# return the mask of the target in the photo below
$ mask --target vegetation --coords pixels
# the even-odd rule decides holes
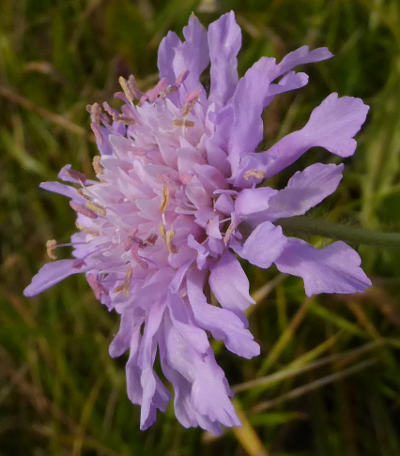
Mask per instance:
[[[400,3],[396,0],[168,0],[1,0],[0,9],[0,455],[111,456],[149,455],[352,456],[398,456],[400,452],[400,271],[399,248],[365,245],[358,248],[375,286],[362,295],[305,297],[301,280],[280,275],[274,270],[247,269],[257,303],[250,316],[250,325],[263,350],[260,357],[249,361],[237,358],[215,344],[218,358],[236,392],[235,402],[245,426],[214,438],[197,429],[185,430],[175,419],[172,406],[149,431],[139,432],[139,408],[130,403],[125,392],[124,359],[112,360],[106,351],[119,320],[98,303],[82,277],[74,277],[32,300],[22,297],[22,290],[46,259],[45,240],[67,241],[74,228],[73,215],[65,199],[37,189],[41,181],[54,180],[59,169],[66,163],[91,175],[91,159],[96,152],[89,128],[86,104],[110,99],[117,88],[118,76],[134,73],[143,89],[156,81],[156,53],[159,42],[170,28],[179,33],[193,10],[205,25],[232,8],[245,34],[239,65],[242,72],[262,55],[280,57],[301,45],[328,46],[336,58],[306,68],[312,79],[302,92],[283,95],[265,112],[266,145],[304,123],[312,108],[331,92],[362,97],[371,107],[369,119],[358,139],[360,144],[354,158],[347,161],[343,181],[337,192],[311,214],[330,222],[387,232],[400,230]],[[323,151],[314,150],[294,166],[303,167],[319,158],[325,162],[336,160]],[[313,236],[314,245],[326,244],[326,238]],[[284,185],[284,175],[274,184]]]

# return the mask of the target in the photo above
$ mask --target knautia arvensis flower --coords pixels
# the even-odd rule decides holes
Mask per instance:
[[[199,426],[215,434],[222,427],[240,425],[230,399],[232,394],[223,371],[216,362],[206,331],[224,342],[227,349],[248,359],[259,354],[259,346],[252,338],[244,312],[254,302],[249,294],[249,283],[237,256],[265,269],[274,263],[280,271],[302,277],[307,296],[317,293],[356,293],[370,286],[370,282],[360,267],[360,256],[341,240],[319,250],[302,240],[285,236],[276,220],[303,214],[336,190],[342,176],[343,165],[317,163],[295,173],[282,191],[262,185],[263,181],[292,164],[311,147],[320,146],[341,157],[351,156],[357,147],[354,137],[366,118],[368,107],[359,99],[331,94],[314,109],[305,127],[286,136],[264,152],[255,152],[263,137],[262,113],[276,95],[303,87],[309,82],[306,73],[291,71],[298,65],[326,60],[332,56],[326,47],[312,50],[305,46],[290,53],[278,64],[273,58],[262,57],[239,80],[236,57],[241,46],[241,32],[232,11],[211,24],[207,32],[195,16],[191,16],[187,27],[183,28],[184,42],[172,31],[161,42],[158,53],[159,83],[145,94],[140,91],[133,76],[120,78],[122,107],[119,112],[106,104],[89,106],[92,126],[100,153],[92,162],[98,180],[90,179],[66,165],[58,176],[66,183],[44,182],[41,188],[67,196],[76,215],[77,231],[71,238],[73,259],[56,260],[45,265],[25,290],[25,296],[33,296],[73,274],[84,273],[98,300],[121,315],[120,328],[110,346],[110,355],[116,357],[130,351],[126,368],[128,396],[133,403],[141,405],[141,429],[146,429],[155,421],[157,409],[165,411],[171,395],[152,367],[157,356],[164,376],[173,386],[176,417],[186,427]],[[208,93],[200,81],[200,76],[210,63],[210,88]],[[205,290],[207,284],[220,306],[211,305]],[[55,241],[48,241],[48,252],[54,257]]]

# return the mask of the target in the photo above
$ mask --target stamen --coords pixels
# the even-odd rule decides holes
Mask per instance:
[[[175,82],[176,86],[179,86],[185,80],[189,73],[189,71],[188,70],[184,70],[183,72],[179,74]]]
[[[139,88],[136,81],[135,77],[132,75],[130,75],[127,82],[128,87],[131,93],[136,99],[140,99],[142,92]]]
[[[164,225],[161,225],[160,223],[159,227],[159,231],[163,239],[166,240],[166,234]]]
[[[78,229],[86,233],[96,237],[99,236],[99,233],[88,228],[82,225],[78,222],[75,223],[75,224]]]
[[[153,234],[149,236],[144,242],[144,244],[149,245],[154,245],[157,240],[157,238],[158,238],[156,234]]]
[[[77,192],[84,198],[89,200],[90,198],[89,196],[85,194],[83,189],[81,188],[76,190],[78,191]]]
[[[54,251],[57,247],[57,243],[55,239],[51,239],[46,242],[46,250],[47,254],[50,259],[55,260],[57,259],[57,257],[54,253]]]
[[[195,105],[201,93],[201,89],[197,89],[187,94],[185,101],[185,104],[180,114],[184,117],[191,112]]]
[[[97,218],[97,214],[88,208],[74,201],[70,201],[70,207],[77,212],[88,217],[93,219]]]
[[[127,125],[133,125],[136,123],[135,120],[130,117],[123,115],[120,114],[117,110],[113,108],[106,102],[104,102],[103,105],[104,110],[106,111],[109,116],[114,120],[112,121],[123,123]]]
[[[102,295],[106,295],[108,294],[107,290],[99,281],[96,274],[92,273],[88,273],[86,277],[89,284],[95,293],[96,299],[100,300]]]
[[[168,85],[164,91],[160,92],[159,96],[163,98],[164,98],[170,94],[171,93],[178,91],[178,88],[174,85]]]
[[[245,172],[244,177],[245,180],[249,180],[252,177],[259,179],[261,179],[265,178],[266,174],[264,171],[256,169],[252,169]]]
[[[100,205],[97,204],[92,201],[87,201],[85,204],[85,205],[88,209],[101,216],[105,216],[106,214],[106,209]]]
[[[173,122],[174,125],[180,127],[192,127],[195,125],[193,121],[188,120],[184,119],[175,119]]]
[[[82,173],[71,168],[67,168],[69,169],[65,169],[66,173],[72,178],[78,180],[83,184],[85,183],[87,179],[85,175]]]
[[[117,287],[113,290],[114,293],[118,293],[122,291],[123,291],[125,296],[129,296],[129,292],[132,278],[133,273],[133,269],[131,268],[130,268],[127,273],[123,284]]]
[[[103,174],[103,169],[101,166],[101,158],[99,155],[95,155],[93,158],[92,163],[93,168],[97,176],[98,176]]]
[[[224,241],[224,245],[227,246],[230,238],[236,229],[239,224],[240,223],[236,220],[232,220],[225,234],[223,241]]]
[[[162,202],[159,209],[161,213],[164,213],[169,203],[170,199],[170,194],[169,189],[167,186],[163,185],[162,192]]]
[[[127,116],[119,115],[112,120],[116,120],[114,121],[121,123],[128,125],[135,125],[136,123],[137,122],[133,119]]]
[[[101,107],[97,102],[92,105],[87,105],[86,108],[87,110],[90,114],[92,123],[97,124],[97,125],[100,124],[102,111]]]
[[[125,96],[130,103],[133,103],[134,101],[134,95],[131,90],[128,84],[128,81],[122,76],[120,76],[118,81],[125,95]]]
[[[168,251],[170,252],[168,253],[176,253],[177,250],[176,247],[172,242],[172,240],[175,235],[175,231],[171,229],[166,232],[166,236],[165,239]]]

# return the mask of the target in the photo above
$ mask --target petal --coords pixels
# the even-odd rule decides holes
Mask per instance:
[[[209,102],[215,102],[217,106],[223,106],[232,95],[238,80],[237,67],[237,55],[241,46],[241,30],[236,22],[234,12],[232,11],[222,16],[210,25],[208,31],[208,41],[211,65],[210,70],[210,78],[211,82],[210,91]]]
[[[189,299],[193,312],[195,320],[204,330],[209,330],[214,338],[219,340],[223,340],[228,350],[246,358],[250,358],[259,355],[260,351],[260,347],[254,340],[253,336],[245,327],[242,320],[231,311],[208,304],[203,291],[203,279],[204,274],[194,271],[187,276],[187,290]]]
[[[312,112],[309,120],[303,128],[287,135],[265,152],[250,155],[243,161],[240,174],[244,175],[247,170],[252,169],[264,170],[266,178],[273,176],[293,163],[308,150],[313,147],[322,147],[339,156],[346,157],[354,153],[356,146],[356,142],[353,138],[361,127],[365,120],[369,107],[363,103],[361,99],[350,97],[338,97],[337,93],[332,93]]]
[[[274,96],[288,91],[295,90],[303,87],[308,84],[309,76],[305,73],[300,72],[298,73],[292,71],[288,73],[278,82],[270,85],[268,91],[268,97],[271,97],[271,101]],[[266,103],[269,104],[270,100]]]
[[[197,17],[192,14],[189,19],[188,25],[183,29],[183,33],[186,40],[182,43],[175,33],[169,32],[160,44],[158,56],[158,65],[160,72],[160,77],[165,77],[169,84],[174,84],[179,75],[186,71],[189,71],[184,83],[188,91],[194,90],[202,87],[199,81],[200,76],[207,66],[209,62],[209,57],[206,31],[199,21]]]
[[[143,311],[139,308],[128,308],[130,309],[125,309],[121,316],[120,326],[109,347],[109,353],[111,357],[115,358],[120,356],[130,348],[130,350],[136,352],[138,348],[139,337],[140,328],[144,320]]]
[[[342,178],[343,165],[327,164],[316,163],[306,168],[305,170],[296,172],[289,181],[287,186],[282,190],[278,191],[275,195],[270,198],[268,202],[268,207],[264,214],[268,220],[275,220],[279,218],[301,215],[319,203],[335,191]]]
[[[286,273],[298,276],[303,278],[306,295],[309,296],[320,293],[344,293],[348,294],[360,292],[371,286],[371,282],[360,267],[361,260],[357,252],[342,241],[336,242],[322,249],[316,249],[309,244],[299,239],[291,238],[288,241],[284,250],[279,258],[275,262],[280,271]]]
[[[209,282],[211,289],[221,306],[231,310],[237,314],[242,315],[242,313],[250,304],[254,304],[254,301],[249,294],[249,282],[239,262],[233,254],[226,250],[220,260],[211,268],[210,273]]]
[[[60,260],[45,264],[33,278],[30,284],[25,289],[23,293],[27,297],[32,297],[37,295],[68,277],[68,276],[86,271],[86,268],[82,267],[85,265],[76,260],[66,259],[64,260]]]
[[[254,151],[263,137],[263,122],[261,117],[265,104],[269,88],[270,79],[267,77],[272,74],[276,65],[275,59],[263,57],[250,68],[237,84],[235,92],[232,99],[232,103],[234,111],[234,120],[230,127],[229,143],[228,144],[229,160],[231,164],[233,177],[236,175],[241,156],[247,153]]]
[[[77,198],[82,198],[78,193],[76,189],[75,188],[55,181],[56,182],[43,182],[38,186],[41,188],[48,191],[60,194],[67,197],[72,199]]]
[[[207,38],[207,32],[198,19],[193,13],[189,19],[188,25],[183,28],[183,34],[186,40],[177,50],[174,60],[174,68],[177,76],[184,71],[188,69],[189,73],[185,82],[189,89],[197,89],[199,86],[199,78],[201,74],[209,64],[209,56]]]
[[[151,368],[145,368],[141,375],[141,383],[143,390],[143,395],[141,407],[140,430],[146,430],[155,422],[157,409],[165,412],[166,409],[171,396],[169,392],[158,377]]]
[[[192,320],[192,318],[189,313],[182,300],[176,295],[170,295],[168,299],[168,306],[170,310],[170,314],[171,322],[187,343],[191,345],[194,349],[200,353],[205,353],[209,346],[209,342],[206,333],[195,324]]]
[[[310,51],[308,46],[302,46],[296,50],[291,52],[284,57],[278,66],[277,76],[284,74],[291,70],[293,68],[299,65],[322,61],[333,57],[333,55],[328,48],[324,47],[318,48]]]
[[[174,71],[172,64],[176,50],[182,43],[176,33],[170,31],[162,40],[159,46],[158,53],[158,62],[157,62],[160,75],[160,78],[166,78],[170,85],[175,82],[177,76]]]
[[[279,257],[288,239],[283,234],[280,226],[276,226],[267,221],[257,226],[246,240],[242,247],[235,247],[235,250],[238,255],[244,259],[255,265],[266,269],[270,267],[275,260]]]
[[[216,362],[212,350],[210,349],[207,357],[198,360],[196,368],[197,375],[192,388],[192,396],[194,405],[201,414],[206,416],[212,421],[216,421],[228,427],[242,425],[237,417],[233,406],[228,395],[230,392],[223,372]]]
[[[258,212],[266,210],[269,206],[269,202],[272,197],[278,192],[270,187],[259,187],[257,188],[249,189],[245,189],[240,192],[236,199],[235,204],[235,211],[240,215],[247,215]]]
[[[204,353],[199,353],[192,344],[188,343],[182,335],[171,322],[164,319],[164,338],[162,364],[163,371],[173,384],[178,395],[175,399],[175,404],[179,406],[178,414],[179,418],[185,426],[192,426],[197,424],[213,433],[217,433],[221,431],[219,423],[227,426],[238,425],[239,423],[229,397],[230,391],[222,369],[217,365],[211,347]]]

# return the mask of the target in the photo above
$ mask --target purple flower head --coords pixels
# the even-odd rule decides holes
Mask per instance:
[[[249,293],[249,283],[237,256],[265,269],[274,263],[280,271],[302,277],[308,297],[316,293],[356,293],[370,286],[370,282],[360,267],[360,256],[341,240],[319,250],[302,240],[285,236],[276,220],[303,214],[335,191],[342,177],[343,165],[317,163],[293,174],[284,190],[259,185],[293,163],[310,148],[318,146],[342,157],[352,156],[356,147],[354,137],[366,118],[368,107],[359,99],[331,94],[314,110],[305,126],[283,138],[266,151],[254,152],[263,138],[262,113],[276,95],[303,87],[309,82],[306,73],[292,71],[296,66],[328,59],[333,55],[325,48],[311,50],[306,45],[290,53],[278,64],[273,58],[262,57],[239,80],[236,57],[241,46],[241,32],[231,11],[211,24],[207,32],[194,15],[183,30],[184,42],[171,32],[161,41],[158,56],[160,80],[152,90],[141,93],[132,75],[128,80],[120,77],[122,106],[119,112],[106,103],[89,107],[93,128],[100,154],[92,162],[98,180],[89,179],[66,164],[58,176],[66,183],[44,182],[41,188],[67,196],[77,216],[76,223],[78,230],[71,238],[73,259],[58,260],[45,265],[25,290],[25,296],[34,296],[72,274],[84,273],[98,300],[121,315],[120,328],[110,346],[110,356],[117,357],[129,350],[126,368],[128,397],[133,403],[141,405],[141,429],[146,429],[155,421],[157,409],[165,411],[171,395],[153,368],[155,357],[159,358],[163,375],[173,385],[176,416],[184,427],[199,426],[213,433],[220,432],[222,426],[240,425],[230,399],[232,394],[223,371],[217,364],[206,331],[224,343],[227,349],[248,359],[259,354],[259,346],[252,338],[244,312],[254,302]],[[199,78],[210,63],[210,91],[206,91]],[[221,306],[212,306],[204,290],[207,283]],[[49,241],[49,254],[54,257],[55,241]]]

